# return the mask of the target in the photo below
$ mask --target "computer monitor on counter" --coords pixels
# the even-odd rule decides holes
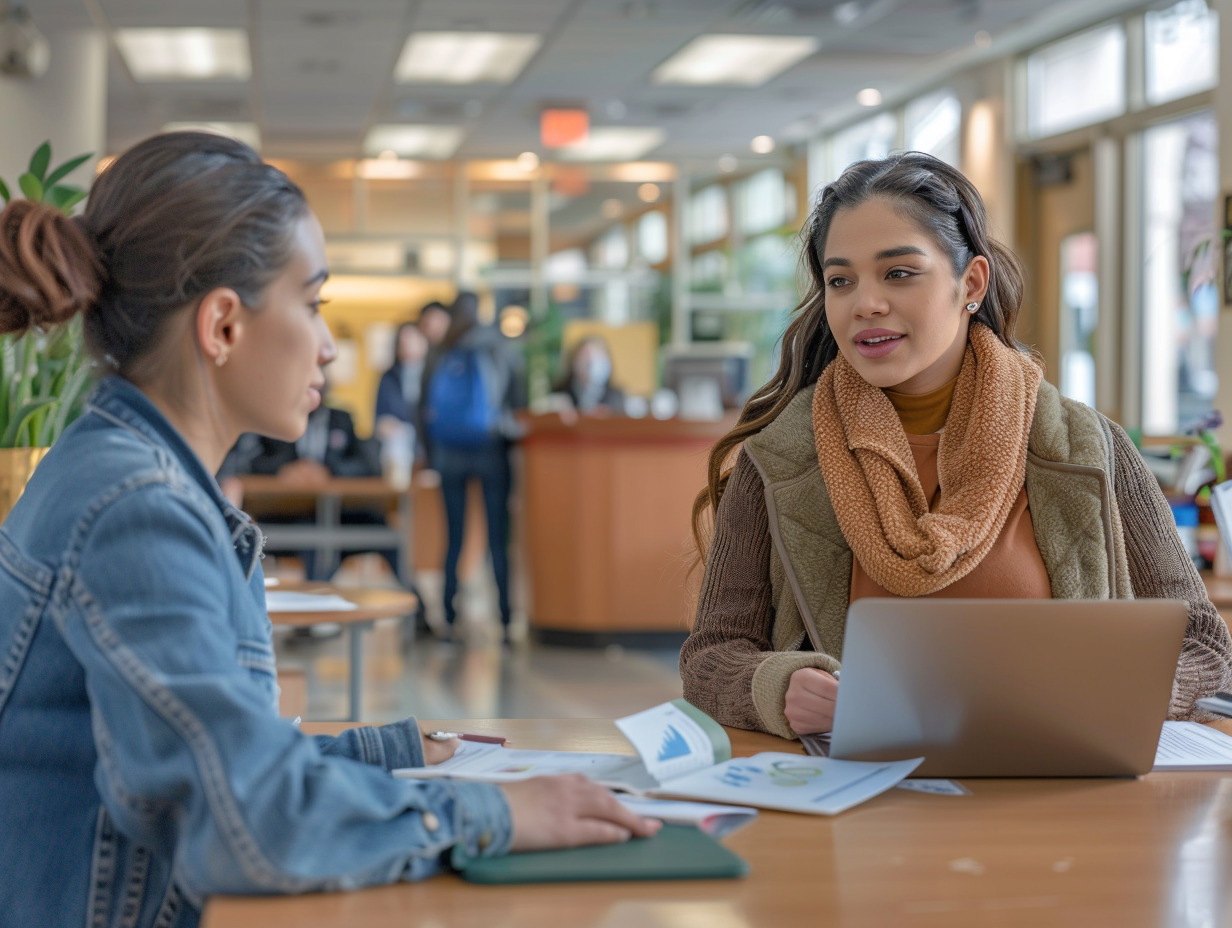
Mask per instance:
[[[746,342],[706,342],[675,346],[663,346],[662,386],[675,392],[679,400],[679,410],[681,418],[702,419],[721,419],[724,410],[742,408],[750,393],[750,369],[754,346]]]

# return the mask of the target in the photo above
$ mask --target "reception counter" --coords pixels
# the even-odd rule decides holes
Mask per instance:
[[[546,642],[589,644],[682,640],[689,627],[701,569],[689,573],[694,557],[690,523],[693,499],[705,484],[707,454],[713,443],[734,425],[735,414],[721,422],[585,417],[570,425],[554,414],[526,418],[528,433],[524,441],[524,539],[531,583],[529,617],[535,636]]]

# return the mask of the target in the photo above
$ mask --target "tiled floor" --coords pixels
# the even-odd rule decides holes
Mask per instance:
[[[388,722],[411,715],[434,719],[466,718],[619,717],[682,695],[675,649],[563,648],[522,640],[507,650],[500,647],[494,620],[490,616],[491,592],[481,586],[463,589],[461,643],[443,643],[430,636],[422,637],[403,649],[396,620],[380,622],[366,635],[362,722]],[[275,633],[279,666],[303,668],[308,682],[307,720],[339,718],[346,714],[348,685],[347,635],[319,641],[294,637],[281,629]],[[420,577],[431,620],[435,621],[440,577]],[[347,566],[335,579],[335,583],[374,582],[374,578]],[[526,638],[515,613],[515,632]]]

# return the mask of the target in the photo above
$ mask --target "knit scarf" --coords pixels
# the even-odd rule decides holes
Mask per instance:
[[[821,374],[811,408],[819,463],[842,533],[868,576],[888,592],[900,596],[919,596],[937,592],[973,571],[995,543],[1024,485],[1027,445],[1042,371],[1030,358],[1004,345],[988,327],[973,322],[950,410],[938,447],[939,506],[930,513],[901,421],[882,390],[867,383],[840,354]]]

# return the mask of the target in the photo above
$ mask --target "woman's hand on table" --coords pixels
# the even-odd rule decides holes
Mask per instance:
[[[424,766],[439,764],[450,759],[457,750],[461,743],[459,739],[435,740],[427,736],[427,731],[421,731],[421,740],[423,748]]]
[[[838,686],[838,680],[830,674],[816,668],[803,668],[792,673],[785,699],[784,714],[793,731],[800,735],[832,731]]]
[[[619,803],[609,791],[578,773],[556,776],[540,777],[504,785],[503,789],[510,808],[513,822],[512,851],[527,851],[624,842],[631,837],[649,837],[657,833],[663,823],[634,814]]]

